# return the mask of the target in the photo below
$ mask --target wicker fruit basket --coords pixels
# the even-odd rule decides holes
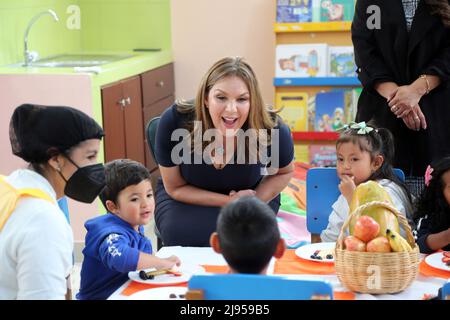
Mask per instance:
[[[352,213],[348,217],[341,229],[340,234],[336,243],[335,262],[335,267],[337,275],[342,284],[349,289],[356,292],[374,294],[379,294],[396,293],[402,291],[410,285],[415,279],[418,273],[419,261],[419,250],[414,240],[411,229],[405,217],[395,208],[387,203],[378,201],[374,201],[365,204],[359,207]],[[410,252],[392,252],[386,253],[349,251],[344,249],[344,244],[345,230],[347,230],[352,217],[359,214],[368,208],[377,206],[381,206],[388,209],[397,217],[400,224],[406,232],[408,242],[411,246],[413,250]]]

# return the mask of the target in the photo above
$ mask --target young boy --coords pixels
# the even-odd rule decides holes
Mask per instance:
[[[266,274],[269,263],[272,257],[281,258],[285,250],[285,242],[280,237],[277,221],[272,209],[265,203],[255,197],[243,197],[225,206],[220,212],[217,223],[217,231],[212,234],[210,239],[210,243],[214,251],[222,254],[229,266],[231,273]]]
[[[101,199],[108,212],[107,214],[94,218],[86,222],[87,235],[85,240],[84,259],[81,271],[81,280],[80,291],[77,295],[77,299],[106,299],[117,289],[128,280],[128,272],[153,267],[158,269],[171,268],[181,263],[175,255],[164,259],[151,255],[152,251],[151,242],[144,235],[143,225],[147,224],[152,216],[154,208],[154,202],[150,180],[150,174],[144,166],[137,162],[125,159],[110,162],[105,165],[106,186],[101,195]]]

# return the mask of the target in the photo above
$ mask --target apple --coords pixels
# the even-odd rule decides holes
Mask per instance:
[[[362,252],[366,251],[366,244],[355,236],[347,236],[344,240],[345,248],[349,251],[358,251]]]
[[[356,222],[354,229],[353,235],[359,239],[366,243],[370,241],[375,238],[378,234],[380,230],[380,226],[374,219],[369,216],[361,216]]]
[[[372,240],[368,243],[367,244],[367,251],[370,252],[391,252],[391,247],[387,238],[383,236],[381,236]]]

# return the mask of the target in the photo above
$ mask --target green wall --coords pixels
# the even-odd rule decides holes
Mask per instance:
[[[79,0],[80,5],[82,12],[82,48],[87,51],[92,50],[131,50],[135,48],[154,48],[171,49],[170,14],[170,0]]]
[[[66,9],[70,4],[76,4],[78,0],[0,0],[0,65],[15,63],[23,61],[23,40],[25,31],[29,22],[35,14],[48,9],[53,9],[61,20],[56,23],[50,15],[42,16],[33,26],[29,34],[29,50],[39,52],[41,58],[52,54],[79,50],[81,45],[80,30],[67,30],[65,25]]]
[[[19,0],[0,0],[0,65],[10,64],[23,61],[23,41],[24,33],[28,23],[35,14],[52,8],[60,18],[60,22],[55,22],[51,16],[42,16],[34,25],[29,34],[29,50],[38,51],[41,57],[68,52],[97,51],[129,51],[135,48],[156,48],[171,49],[170,12],[170,0]],[[77,30],[71,30],[67,28],[66,23],[71,14],[66,12],[69,5],[79,5],[81,14],[81,28]]]

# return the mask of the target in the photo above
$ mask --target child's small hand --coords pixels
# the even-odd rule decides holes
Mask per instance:
[[[340,183],[338,187],[341,193],[346,199],[349,205],[350,205],[354,191],[356,187],[353,176],[351,177],[347,175],[343,175]]]
[[[159,269],[171,269],[175,266],[180,266],[181,264],[181,263],[180,259],[176,256],[173,255],[167,258],[162,258],[161,261],[161,268]]]
[[[180,260],[177,256],[173,255],[171,256],[167,258],[166,258],[168,262],[170,262],[172,264],[171,269],[174,266],[179,266],[181,265],[181,261]]]

